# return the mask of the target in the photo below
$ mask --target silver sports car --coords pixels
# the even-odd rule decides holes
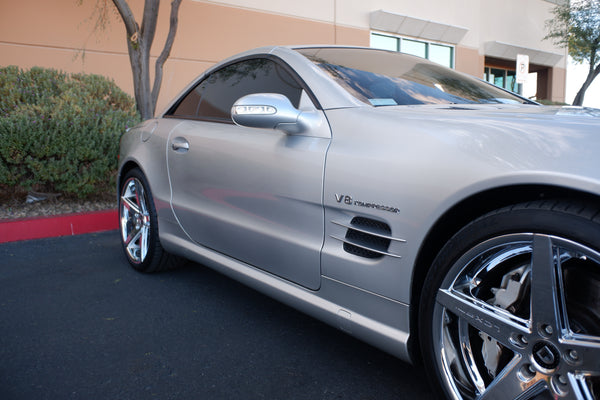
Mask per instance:
[[[129,263],[138,271],[149,272],[170,268],[187,259],[202,263],[412,363],[422,361],[441,392],[451,399],[528,399],[532,398],[591,399],[600,397],[600,110],[576,108],[545,107],[468,76],[416,57],[364,47],[263,47],[223,61],[199,77],[157,118],[146,121],[122,135],[118,178],[120,225],[123,247]]]

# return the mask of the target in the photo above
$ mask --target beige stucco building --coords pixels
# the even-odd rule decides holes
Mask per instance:
[[[517,54],[529,55],[531,74],[525,95],[564,102],[566,73],[566,51],[545,40],[545,21],[551,18],[551,10],[556,0],[506,0],[500,3],[483,0],[335,0],[183,0],[179,15],[179,27],[171,55],[165,66],[165,73],[158,106],[158,111],[192,79],[217,61],[245,49],[274,44],[336,44],[380,47],[420,55],[516,91],[514,79]],[[0,66],[15,65],[25,68],[36,66],[50,67],[69,72],[97,73],[111,77],[126,91],[133,92],[124,28],[116,12],[104,31],[94,30],[96,4],[106,0],[21,0],[17,2],[0,0]],[[151,55],[157,57],[163,46],[168,29],[170,1],[162,0],[158,29]],[[143,0],[128,0],[136,16],[141,19]]]

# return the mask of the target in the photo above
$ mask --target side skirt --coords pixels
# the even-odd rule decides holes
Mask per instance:
[[[411,362],[408,349],[409,329],[409,306],[405,304],[345,284],[323,276],[321,287],[318,291],[311,291],[305,288],[184,239],[163,229],[160,236],[161,243],[166,250],[214,269],[285,304],[314,317],[407,362]],[[372,315],[379,315],[387,324],[366,316],[365,311]]]

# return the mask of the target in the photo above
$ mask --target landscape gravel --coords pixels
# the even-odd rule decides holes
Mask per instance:
[[[90,200],[73,199],[65,198],[49,199],[27,203],[25,197],[19,198],[4,199],[0,203],[0,220],[41,217],[46,216],[52,216],[64,214],[82,213],[105,210],[116,209],[117,205],[116,196],[104,196],[101,198]]]

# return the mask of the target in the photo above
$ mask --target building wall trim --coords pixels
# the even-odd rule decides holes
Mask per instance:
[[[378,10],[370,13],[370,28],[376,30],[394,33],[429,40],[454,44],[458,44],[468,32],[467,28],[421,19],[391,12],[382,10]]]
[[[484,44],[484,54],[487,56],[495,57],[503,59],[516,60],[518,54],[523,54],[528,55],[531,64],[537,64],[550,67],[553,67],[563,59],[565,55],[540,50],[523,47],[496,41],[489,41]]]

